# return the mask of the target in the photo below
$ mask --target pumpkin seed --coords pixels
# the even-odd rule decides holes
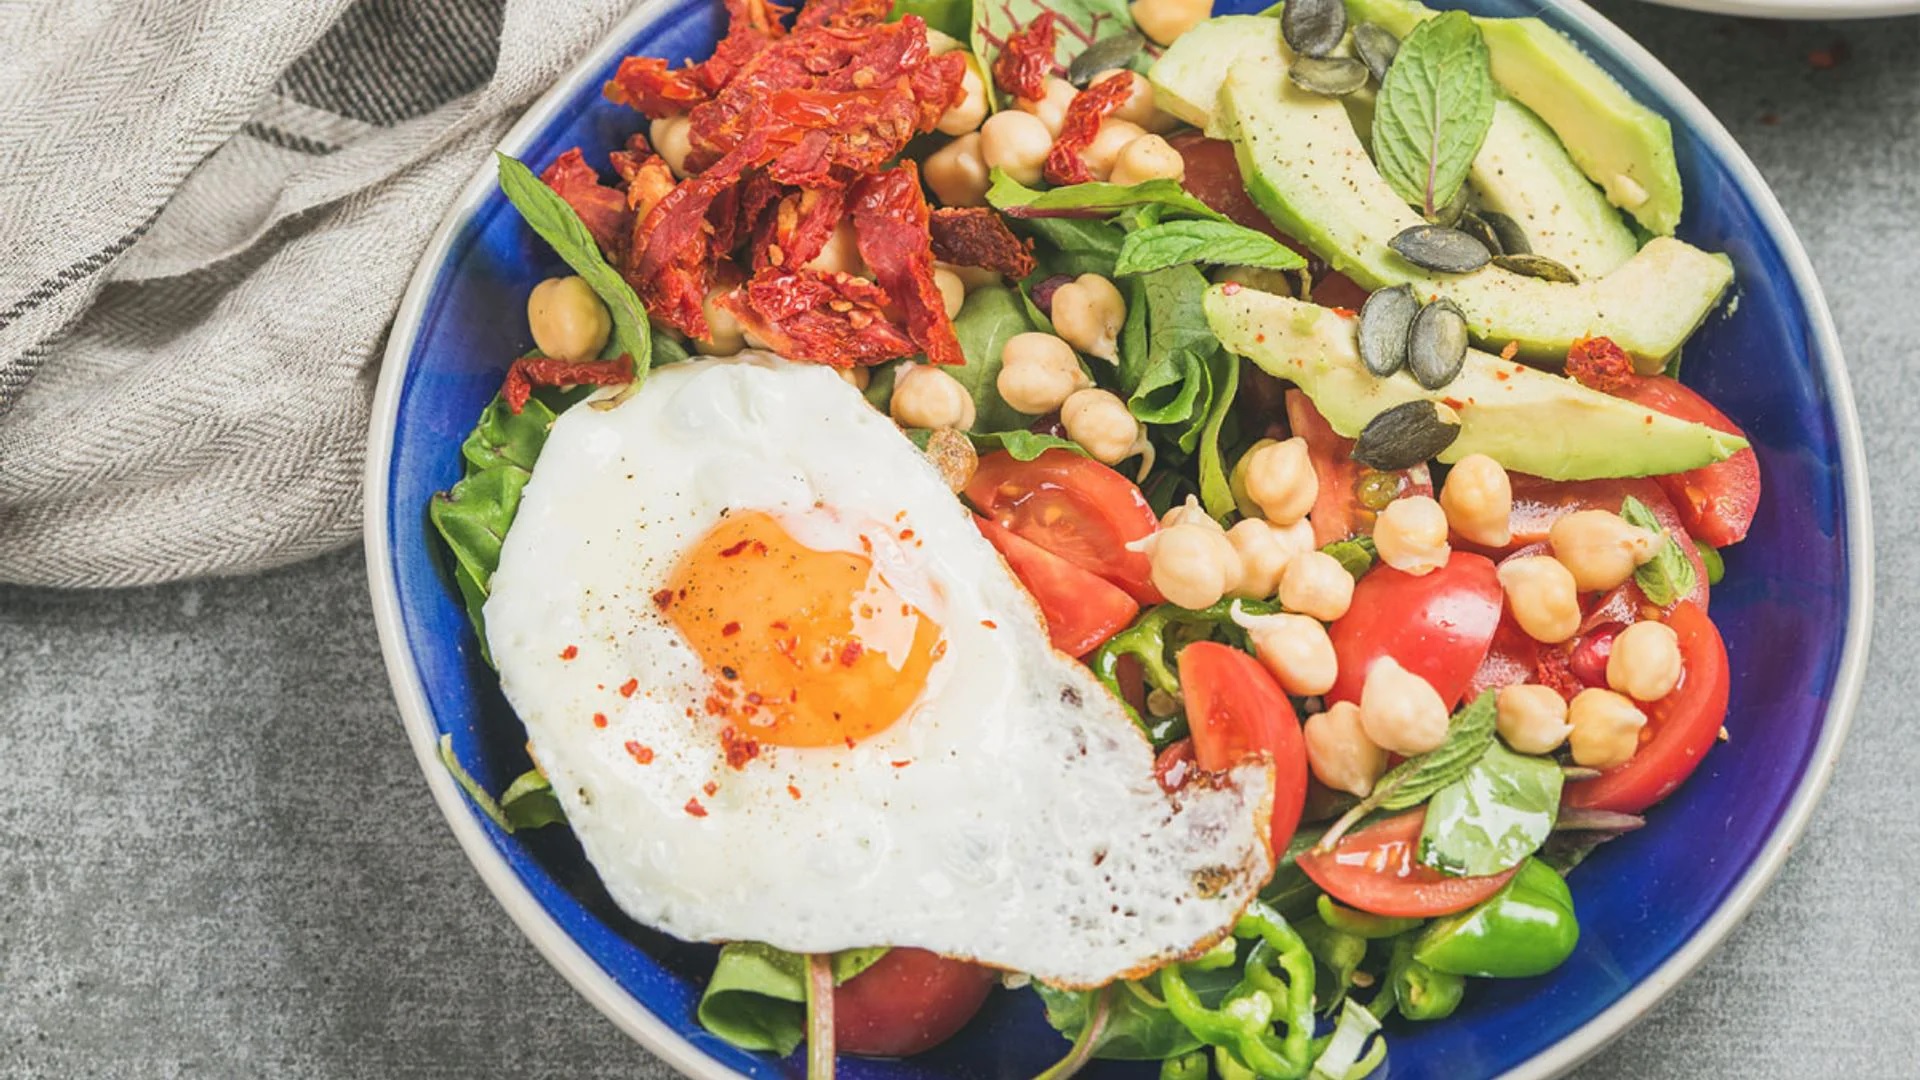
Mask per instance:
[[[1456,229],[1437,225],[1412,226],[1389,240],[1389,246],[1408,261],[1421,268],[1448,273],[1467,273],[1483,268],[1490,260],[1491,254],[1485,246],[1471,236]]]
[[[1437,402],[1419,398],[1390,408],[1374,416],[1361,431],[1351,452],[1352,459],[1367,467],[1385,472],[1409,468],[1432,459],[1453,443],[1461,432],[1457,416],[1450,421],[1442,415]]]
[[[1281,26],[1283,37],[1288,46],[1303,57],[1322,58],[1340,43],[1347,29],[1347,15],[1344,0],[1288,0],[1281,14]]]
[[[1409,329],[1407,360],[1410,373],[1425,388],[1436,391],[1450,382],[1460,373],[1468,346],[1468,326],[1463,312],[1450,300],[1440,299],[1424,307],[1415,317]]]
[[[1364,304],[1360,314],[1358,337],[1360,354],[1368,370],[1375,375],[1383,378],[1391,375],[1405,363],[1410,329],[1413,320],[1420,310],[1420,305],[1411,286],[1404,284],[1374,292]]]
[[[1481,211],[1479,216],[1491,227],[1499,243],[1498,252],[1510,255],[1532,254],[1532,249],[1523,227],[1512,217],[1493,211]]]
[[[1367,84],[1369,72],[1365,64],[1352,58],[1329,58],[1297,57],[1289,69],[1289,77],[1297,85],[1311,92],[1334,97],[1341,97],[1359,90]]]
[[[1075,57],[1069,66],[1067,78],[1072,85],[1084,89],[1099,76],[1127,66],[1145,45],[1145,38],[1136,31],[1127,31],[1097,41]]]
[[[1477,240],[1496,257],[1503,254],[1505,250],[1493,228],[1479,213],[1468,212],[1463,214],[1459,221],[1455,224],[1456,228]]]
[[[1578,284],[1579,278],[1573,271],[1557,261],[1541,255],[1528,253],[1496,255],[1491,261],[1494,265],[1514,273],[1558,283]]]
[[[1365,22],[1353,27],[1353,41],[1355,50],[1359,57],[1367,66],[1376,81],[1384,81],[1387,71],[1396,55],[1400,44],[1399,38],[1385,28],[1375,23]]]

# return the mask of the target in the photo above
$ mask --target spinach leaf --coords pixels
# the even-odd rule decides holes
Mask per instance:
[[[1209,283],[1195,267],[1186,264],[1141,275],[1141,298],[1147,311],[1145,352],[1122,350],[1116,373],[1133,415],[1145,423],[1178,427],[1174,438],[1182,451],[1193,452],[1213,400],[1211,357],[1221,349],[1202,312],[1201,299]]]
[[[894,0],[887,22],[896,22],[907,15],[918,15],[928,26],[962,42],[968,41],[972,31],[973,17],[973,0]]]
[[[1066,68],[1079,53],[1096,41],[1134,30],[1134,23],[1126,0],[985,0],[974,7],[971,44],[984,69],[989,71],[1011,32],[1024,28],[1046,11],[1055,15],[1055,57],[1059,75],[1064,77]]]
[[[1014,180],[1001,170],[994,169],[986,198],[993,207],[1015,219],[1076,218],[1105,218],[1130,208],[1159,207],[1162,213],[1177,213],[1219,222],[1229,221],[1226,217],[1186,191],[1179,182],[1169,179],[1155,179],[1132,185],[1090,182],[1042,190],[1027,187]]]
[[[1494,90],[1487,47],[1473,19],[1466,12],[1450,11],[1421,23],[1405,37],[1379,89],[1372,132],[1375,164],[1392,189],[1406,202],[1421,207],[1429,218],[1455,198],[1490,127],[1494,108]]]
[[[770,1051],[785,1057],[804,1041],[806,987],[805,958],[759,943],[737,942],[724,946],[696,1011],[700,1023],[711,1033],[734,1046],[751,1051]],[[833,955],[832,968],[836,986],[865,970],[888,951],[882,948],[848,950]]]
[[[634,386],[643,382],[653,360],[648,315],[640,300],[621,274],[607,263],[591,235],[572,208],[520,161],[496,152],[500,189],[539,236],[546,241],[579,276],[586,280],[607,306],[612,320],[612,340],[618,353],[632,356]]]
[[[1046,434],[1017,429],[1009,431],[968,435],[976,449],[982,453],[1003,450],[1017,461],[1031,461],[1050,449],[1064,449],[1083,456],[1088,456],[1085,450],[1078,444],[1070,440]]]
[[[1199,452],[1199,484],[1201,500],[1206,511],[1217,520],[1224,520],[1236,507],[1223,459],[1221,444],[1222,430],[1238,388],[1241,362],[1236,357],[1221,349],[1215,353],[1211,378],[1213,398],[1201,436]]]
[[[1002,363],[1002,351],[1007,341],[1015,335],[1032,330],[1022,298],[1013,290],[1002,286],[987,286],[972,291],[953,320],[954,329],[967,363],[945,370],[970,391],[976,407],[975,427],[989,431],[1005,431],[1024,427],[1030,419],[1012,408],[998,393],[996,382]]]
[[[500,810],[514,830],[539,828],[550,824],[565,823],[566,818],[547,778],[537,769],[530,769],[515,779],[502,795],[499,801]]]
[[[1689,594],[1698,586],[1698,576],[1692,562],[1686,557],[1675,536],[1668,532],[1662,545],[1653,558],[1635,571],[1635,581],[1653,604],[1660,606],[1668,605]],[[1665,528],[1646,505],[1631,495],[1623,499],[1620,515],[1631,525],[1657,532]]]
[[[1042,241],[1044,245],[1038,257],[1043,277],[1059,274],[1075,276],[1085,273],[1094,273],[1111,278],[1125,235],[1119,227],[1100,221],[1066,218],[1041,218],[1022,223],[1022,231]]]
[[[1480,876],[1499,873],[1514,866],[1538,849],[1552,831],[1564,781],[1560,766],[1550,759],[1516,754],[1496,739],[1464,776],[1436,792],[1429,801],[1419,847],[1421,861],[1453,875]]]
[[[1116,273],[1126,276],[1182,264],[1243,265],[1293,270],[1307,265],[1303,257],[1266,234],[1229,222],[1207,221],[1180,221],[1146,226],[1128,234],[1116,259]]]

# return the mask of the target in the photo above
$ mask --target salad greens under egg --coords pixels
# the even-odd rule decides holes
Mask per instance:
[[[480,642],[545,754],[526,664],[526,594],[495,603],[525,496],[553,442],[633,408],[674,415],[642,390],[654,368],[789,381],[834,421],[855,407],[872,487],[893,486],[895,455],[943,501],[956,504],[1038,611],[1054,655],[1079,661],[1030,726],[1087,732],[1104,710],[1137,736],[1110,749],[1157,803],[1238,814],[1251,844],[1173,886],[1232,908],[1178,948],[1089,986],[997,969],[992,948],[786,950],[726,933],[698,1014],[714,1036],[831,1074],[835,1052],[904,1057],[953,1037],[993,993],[1034,994],[1061,1038],[1054,1078],[1101,1059],[1158,1061],[1165,1078],[1365,1077],[1381,1064],[1395,1025],[1444,1021],[1472,997],[1471,979],[1544,976],[1578,948],[1573,868],[1680,785],[1727,730],[1728,664],[1708,600],[1760,499],[1759,465],[1736,424],[1677,380],[1683,346],[1732,286],[1731,262],[1675,238],[1683,198],[1667,124],[1538,19],[1483,19],[1406,0],[1293,0],[1257,15],[1221,15],[1189,0],[814,0],[791,13],[765,0],[727,0],[730,28],[711,59],[683,66],[630,56],[604,93],[635,112],[634,135],[600,167],[573,149],[540,171],[501,155],[501,190],[573,274],[540,283],[528,300],[531,341],[461,447],[465,476],[428,508]],[[715,579],[685,554],[657,609],[730,684],[685,716],[714,730],[735,773],[792,745],[838,755],[842,722],[789,717],[769,687],[788,688],[795,709],[832,678],[851,709],[903,694],[910,728],[944,686],[896,657],[981,663],[950,624],[936,654],[872,652],[842,628],[823,667],[769,665],[756,618],[784,631],[779,597],[752,596],[716,631],[674,605]],[[505,831],[573,824],[624,908],[654,911],[615,882],[606,839],[577,816],[619,801],[609,782],[547,759],[495,796],[442,756],[475,804]],[[908,579],[963,544],[896,529],[889,555],[857,540],[901,588],[903,614],[929,623]],[[1154,858],[1162,869],[1211,855],[1169,815]],[[710,781],[673,828],[701,829],[734,811]],[[679,745],[626,739],[632,764],[673,766]],[[639,707],[655,689],[608,675],[594,689]],[[843,738],[849,763],[894,720],[892,711]],[[721,557],[786,540],[748,525]],[[804,770],[780,780],[796,805],[815,782]],[[846,567],[803,561],[802,588]],[[543,533],[578,531],[540,503]],[[974,621],[995,632],[1004,608],[985,602]]]

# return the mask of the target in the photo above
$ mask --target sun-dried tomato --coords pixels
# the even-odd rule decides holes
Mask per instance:
[[[1006,40],[992,66],[993,79],[999,89],[1010,96],[1037,100],[1045,96],[1045,81],[1056,69],[1056,30],[1054,13],[1047,10],[1023,28],[1009,33]]]
[[[542,173],[542,180],[572,207],[609,261],[618,266],[627,249],[633,217],[624,191],[603,184],[597,172],[587,163],[578,147],[565,152]]]
[[[917,345],[885,315],[888,294],[876,284],[843,273],[802,270],[772,270],[756,276],[743,287],[720,298],[719,303],[734,314],[749,332],[789,359],[842,367],[865,366],[918,353]]]
[[[1630,357],[1608,337],[1590,337],[1576,340],[1570,348],[1566,360],[1566,374],[1589,388],[1607,393],[1613,393],[1629,384],[1636,374]]]
[[[653,152],[645,137],[636,133],[630,137],[625,148],[610,155],[610,163],[626,186],[626,204],[637,222],[645,217],[677,184],[665,160]]]
[[[905,316],[908,334],[933,364],[958,365],[966,363],[934,277],[929,224],[930,212],[921,189],[916,166],[909,160],[887,172],[861,180],[851,191],[852,220],[861,255],[878,283]]]
[[[892,0],[816,0],[805,5],[796,23],[796,30],[824,27],[843,29],[854,29],[883,22],[892,9]]]
[[[1571,670],[1567,652],[1560,646],[1541,648],[1536,664],[1535,681],[1552,689],[1569,701],[1587,687]]]
[[[933,255],[937,260],[954,265],[987,269],[1011,278],[1024,278],[1033,272],[1035,265],[1030,243],[1014,235],[998,212],[983,207],[945,207],[932,210],[930,225]]]
[[[803,266],[821,253],[846,214],[846,190],[836,188],[810,189],[786,196],[778,203],[774,213],[767,216],[753,245],[752,264],[755,271]]]
[[[609,101],[628,106],[651,117],[678,115],[712,99],[755,54],[786,33],[780,19],[789,10],[767,0],[727,0],[729,30],[708,60],[670,71],[664,59],[636,55],[623,59],[613,79],[606,83],[602,92]]]
[[[512,413],[517,414],[522,411],[534,387],[552,387],[590,385],[621,385],[633,379],[632,357],[624,354],[612,360],[575,362],[535,356],[517,359],[510,367],[500,392]]]
[[[1126,103],[1132,92],[1131,73],[1122,70],[1094,84],[1073,99],[1066,111],[1061,130],[1045,160],[1044,177],[1052,184],[1063,185],[1087,182],[1093,178],[1081,154],[1093,143],[1105,118]]]

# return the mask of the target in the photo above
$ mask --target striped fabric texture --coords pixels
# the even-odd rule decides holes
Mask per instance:
[[[445,208],[521,110],[605,33],[631,0],[62,0],[0,7],[0,581],[59,586],[119,586],[266,569],[340,546],[358,535],[365,432],[379,355],[404,286]]]

